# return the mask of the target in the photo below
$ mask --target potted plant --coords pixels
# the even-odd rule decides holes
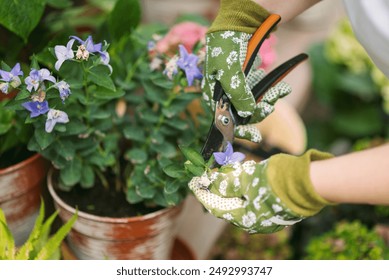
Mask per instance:
[[[138,26],[139,20],[129,19],[125,16],[130,7],[132,11],[139,9],[139,1],[119,0],[108,17],[107,25],[108,33],[102,32],[95,36],[72,36],[66,41],[53,40],[50,50],[34,55],[30,67],[22,66],[20,77],[21,84],[13,86],[19,90],[15,98],[7,103],[7,108],[16,112],[32,127],[33,132],[28,144],[28,149],[37,152],[50,161],[54,167],[48,175],[48,187],[63,220],[73,215],[76,208],[80,209],[78,219],[69,235],[68,243],[78,258],[122,259],[131,258],[169,258],[175,237],[176,223],[171,220],[177,218],[187,193],[186,179],[180,174],[174,163],[183,166],[184,158],[177,146],[182,145],[200,146],[200,136],[207,134],[201,130],[201,118],[192,119],[193,113],[187,107],[193,100],[200,99],[198,79],[202,76],[197,64],[201,62],[194,53],[202,48],[194,41],[190,50],[185,45],[173,50],[173,54],[152,49],[151,36],[157,30],[166,32],[167,28]],[[104,241],[102,246],[93,244],[93,251],[88,242],[80,242],[82,238],[96,238]],[[94,38],[104,33],[111,41],[110,46],[107,42],[98,43]],[[146,227],[137,233],[127,232],[132,228],[141,228],[140,221],[146,221]],[[108,222],[108,229],[99,233],[101,221]],[[13,68],[4,63],[1,68],[9,73]],[[147,232],[151,232],[151,241],[145,238]],[[94,225],[94,229],[86,229],[90,222]],[[99,201],[109,202],[99,208]],[[129,226],[125,223],[134,221],[138,224]],[[85,197],[92,199],[83,204]],[[125,245],[118,245],[121,238]],[[166,232],[158,232],[166,226]],[[124,24],[130,28],[123,29]],[[208,130],[209,120],[206,124]]]
[[[0,78],[0,206],[3,210],[7,218],[8,224],[13,234],[17,245],[23,244],[33,227],[34,221],[39,212],[40,198],[42,194],[42,186],[44,185],[48,167],[48,162],[38,153],[27,148],[28,140],[33,137],[34,132],[30,123],[26,123],[26,114],[6,105],[18,92],[18,85],[24,82],[20,75],[30,65],[30,56],[41,51],[49,41],[56,37],[62,38],[63,34],[67,35],[82,26],[96,26],[96,17],[87,16],[79,17],[89,8],[91,4],[71,8],[71,1],[35,1],[34,3],[26,2],[22,3],[6,0],[1,4],[8,9],[0,10],[0,36],[2,43],[0,49],[0,61],[6,60],[10,67],[3,63],[0,67],[1,71]],[[79,18],[79,20],[72,20],[70,25],[68,18],[70,16]]]
[[[111,164],[106,170],[97,171],[96,184],[101,184],[87,191],[78,185],[74,187],[68,192],[60,192],[53,187],[52,172],[49,176],[49,189],[57,205],[61,209],[60,216],[65,219],[74,213],[76,204],[80,209],[79,218],[69,236],[69,245],[76,257],[84,259],[96,258],[121,259],[169,259],[175,238],[178,217],[187,193],[187,181],[172,163],[179,163],[182,170],[184,160],[178,145],[200,145],[199,138],[207,133],[199,129],[200,124],[195,122],[188,108],[192,101],[201,97],[198,91],[198,81],[192,80],[201,76],[200,71],[196,68],[191,80],[188,81],[179,65],[186,58],[198,60],[194,54],[189,54],[184,46],[180,46],[180,53],[164,58],[151,45],[149,37],[144,39],[145,29],[140,29],[122,39],[119,44],[111,43],[110,48],[111,54],[112,74],[115,84],[122,92],[111,106],[109,133],[111,137],[117,133],[117,138],[110,138],[109,146],[113,152]],[[83,207],[83,193],[90,197],[102,195],[106,204],[101,206],[97,200],[88,201]],[[156,60],[161,62],[168,61],[165,70],[161,67],[152,68],[156,65]],[[82,172],[78,176],[82,178],[83,165],[75,169],[73,175]],[[113,130],[112,124],[117,125]],[[100,162],[107,162],[104,158]],[[104,241],[97,244],[97,240]]]

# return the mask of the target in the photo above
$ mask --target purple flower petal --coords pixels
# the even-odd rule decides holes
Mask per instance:
[[[30,111],[30,117],[33,118],[45,113],[49,111],[49,109],[48,102],[46,101],[41,102],[37,101],[29,101],[31,102],[26,102],[22,104],[23,107],[29,111]]]
[[[178,67],[179,67],[185,72],[189,87],[193,84],[193,80],[196,79],[202,79],[203,76],[197,65],[198,60],[197,56],[193,54],[189,54],[183,45],[179,45],[180,58],[178,59],[177,63]]]
[[[58,71],[63,63],[65,61],[74,57],[74,54],[72,48],[75,39],[71,39],[67,44],[67,46],[58,45],[54,47],[55,54],[58,60],[57,61],[55,64],[55,69]]]
[[[65,123],[69,122],[69,120],[68,115],[64,112],[59,110],[51,109],[50,110],[47,115],[47,119],[45,125],[45,129],[47,133],[51,133],[57,123]]]
[[[224,152],[214,152],[213,154],[216,161],[219,165],[225,165],[226,163],[226,156]]]
[[[224,166],[222,165],[232,164],[234,163],[243,161],[245,159],[245,155],[243,153],[237,152],[233,152],[233,148],[231,143],[229,141],[227,144],[226,150],[223,152],[217,152],[213,153],[215,159],[218,164]]]
[[[234,152],[229,159],[229,161],[230,163],[241,162],[245,159],[246,156],[243,153],[239,152]]]
[[[15,80],[16,79],[21,80],[17,77],[23,75],[23,73],[21,70],[20,64],[18,63],[17,62],[10,72],[2,70],[0,70],[0,75],[2,80],[6,82],[11,82]]]

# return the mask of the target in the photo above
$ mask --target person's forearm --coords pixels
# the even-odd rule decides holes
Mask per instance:
[[[361,203],[389,205],[389,143],[382,146],[363,151],[341,156],[326,160],[312,162],[310,172],[311,180],[317,193],[327,200],[337,203]]]
[[[263,7],[271,13],[277,14],[281,16],[281,23],[287,22],[295,17],[304,11],[320,1],[321,0],[286,0],[288,1],[282,0],[252,0],[257,3]]]

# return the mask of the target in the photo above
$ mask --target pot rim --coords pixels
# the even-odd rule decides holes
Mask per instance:
[[[2,169],[0,167],[0,175],[4,175],[15,171],[16,170],[20,169],[26,165],[27,165],[31,163],[39,158],[43,158],[42,157],[39,153],[36,153],[31,156],[20,162],[10,166]]]
[[[54,168],[50,168],[47,177],[47,183],[48,189],[55,203],[65,210],[73,214],[77,212],[79,217],[90,220],[95,221],[118,224],[122,223],[126,223],[145,220],[152,219],[159,216],[171,211],[174,209],[181,209],[184,203],[183,202],[176,206],[168,207],[149,213],[145,215],[129,217],[121,217],[123,218],[116,217],[100,216],[92,214],[87,213],[83,211],[77,209],[71,206],[62,200],[56,192],[54,187],[52,183],[52,177],[54,172]]]

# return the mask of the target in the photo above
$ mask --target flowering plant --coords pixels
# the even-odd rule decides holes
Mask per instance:
[[[125,39],[120,46],[114,46],[112,59],[113,69],[118,69],[116,78],[118,83],[126,86],[127,93],[123,96],[128,110],[132,112],[123,128],[124,137],[131,142],[124,155],[128,161],[125,167],[126,188],[127,200],[134,204],[141,201],[162,206],[176,205],[186,196],[188,178],[183,170],[184,158],[178,146],[190,147],[199,150],[210,123],[209,114],[198,114],[207,110],[205,106],[201,109],[201,91],[200,86],[203,48],[202,37],[197,35],[199,30],[206,30],[203,26],[193,23],[181,23],[174,26],[165,35],[157,30],[148,30],[140,28],[132,36]],[[181,28],[187,30],[186,36],[191,38],[192,43],[188,44],[175,40],[170,40],[172,32]],[[146,52],[127,52],[136,45],[141,46],[135,48]],[[168,47],[161,50],[161,42]],[[122,63],[127,60],[127,64]]]
[[[23,71],[19,63],[11,68],[3,62],[0,72],[1,78],[1,95],[7,95],[12,89],[17,91],[15,98],[7,102],[6,109],[15,112],[19,120],[23,120],[27,126],[31,126],[33,131],[28,142],[28,149],[39,153],[51,161],[54,166],[61,170],[60,175],[61,187],[68,188],[79,183],[87,187],[93,186],[95,173],[115,163],[115,151],[111,144],[119,139],[119,134],[113,133],[112,125],[108,123],[106,118],[112,114],[109,108],[110,102],[123,93],[116,88],[110,76],[112,69],[109,64],[108,43],[94,43],[91,36],[84,41],[78,37],[72,36],[66,46],[57,45],[51,51],[53,55],[51,59],[44,61],[49,65],[56,65],[52,71],[39,65],[37,58],[33,59],[29,70]]]

